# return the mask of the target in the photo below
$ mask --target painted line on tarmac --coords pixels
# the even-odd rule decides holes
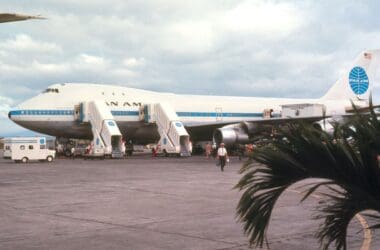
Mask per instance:
[[[362,245],[360,249],[363,250],[368,250],[370,249],[370,245],[372,240],[372,233],[367,222],[364,218],[363,216],[358,213],[355,216],[359,221],[363,228],[364,232],[364,240]]]
[[[370,247],[372,239],[372,233],[370,229],[369,228],[368,222],[365,220],[363,216],[358,213],[358,214],[355,215],[355,218],[358,220],[362,227],[364,232],[364,239],[361,247],[360,250],[370,250]],[[300,194],[302,194],[302,192],[297,190],[291,189],[290,189],[286,191],[288,191]],[[318,195],[312,194],[311,196],[317,199],[321,199],[322,197]]]

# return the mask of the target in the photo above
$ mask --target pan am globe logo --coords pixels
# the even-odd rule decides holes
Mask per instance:
[[[362,67],[356,66],[350,71],[349,76],[349,83],[352,90],[355,94],[360,95],[364,94],[368,89],[369,87],[369,82],[368,77],[365,71]]]

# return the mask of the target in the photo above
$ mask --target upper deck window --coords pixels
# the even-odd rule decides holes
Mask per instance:
[[[59,90],[56,88],[48,88],[44,91],[42,92],[44,93],[59,93]]]

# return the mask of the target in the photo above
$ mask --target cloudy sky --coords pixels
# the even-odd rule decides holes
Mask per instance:
[[[34,0],[0,1],[0,12],[13,12],[45,16],[48,20],[33,20],[0,24],[0,136],[20,135],[25,131],[6,119],[6,113],[12,106],[38,93],[52,83],[71,82],[90,82],[112,84],[161,91],[180,93],[223,95],[293,97],[317,98],[323,95],[363,49],[380,48],[380,18],[378,1],[312,1],[216,0],[212,1],[196,0],[187,1],[173,0]],[[380,77],[376,77],[374,99],[379,100]]]

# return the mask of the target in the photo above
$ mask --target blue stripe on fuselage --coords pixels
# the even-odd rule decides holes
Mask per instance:
[[[219,112],[177,112],[177,115],[181,117],[262,117],[263,114],[261,113],[239,113],[225,112],[227,113]]]
[[[235,117],[233,118],[240,117],[244,118],[253,117],[262,117],[263,113],[243,113],[221,112],[175,112],[180,117]],[[25,116],[23,115],[32,116],[40,115],[59,116],[71,116],[74,114],[74,110],[14,110],[9,112],[11,116]],[[112,116],[138,116],[140,112],[136,111],[111,111]]]
[[[71,115],[71,117],[74,113],[74,111],[72,110],[14,110],[9,112],[11,116],[16,115],[26,115],[30,116],[37,115],[51,115],[58,116],[67,115]]]
[[[111,111],[111,114],[114,116],[138,116],[139,114],[139,112],[137,111]]]

